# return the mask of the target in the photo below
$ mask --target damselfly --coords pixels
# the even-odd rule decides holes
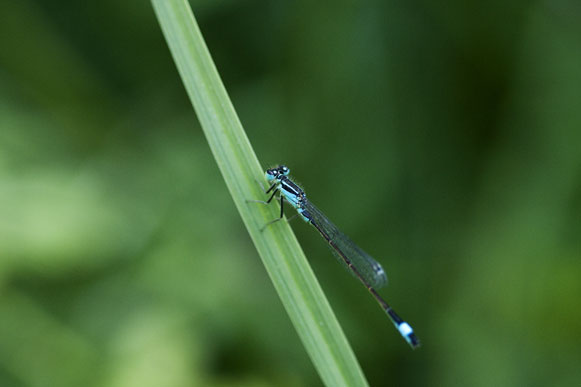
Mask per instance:
[[[271,196],[265,201],[254,200],[254,202],[270,204],[278,191],[280,198],[280,217],[267,223],[263,228],[282,219],[284,214],[284,204],[285,200],[293,206],[304,220],[314,226],[315,228],[328,243],[339,260],[356,278],[360,280],[387,314],[404,339],[410,344],[412,348],[416,348],[421,344],[410,325],[401,318],[377,292],[374,288],[381,288],[387,284],[387,277],[381,265],[354,243],[343,233],[316,207],[308,200],[304,191],[288,177],[290,170],[284,164],[274,168],[268,169],[265,174],[268,181],[271,185],[265,193],[268,194],[272,192]]]

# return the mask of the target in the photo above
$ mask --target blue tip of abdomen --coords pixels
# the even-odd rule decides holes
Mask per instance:
[[[420,344],[419,340],[414,333],[412,327],[405,321],[401,323],[396,327],[404,339],[413,347],[411,348],[416,348],[420,346]]]

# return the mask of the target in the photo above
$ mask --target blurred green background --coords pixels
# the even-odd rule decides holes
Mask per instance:
[[[381,293],[414,327],[424,346],[412,352],[362,286],[345,273],[315,231],[296,219],[292,224],[371,385],[500,386],[573,386],[581,382],[581,58],[581,7],[578,1],[448,2],[341,1],[329,3],[245,1],[191,1],[192,7],[233,103],[264,167],[285,162],[313,200],[333,221],[384,265],[391,282]],[[315,386],[321,383],[281,305],[220,176],[170,56],[149,1],[20,1],[0,4],[0,386]]]

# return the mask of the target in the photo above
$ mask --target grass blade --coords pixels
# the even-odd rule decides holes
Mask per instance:
[[[152,0],[153,6],[177,67],[223,177],[244,222],[278,293],[305,347],[324,383],[329,386],[365,386],[367,383],[359,365],[292,231],[285,221],[260,233],[260,227],[279,214],[275,206],[250,205],[244,201],[249,198],[259,198],[263,196],[256,181],[263,178],[263,171],[236,114],[205,44],[187,0]]]

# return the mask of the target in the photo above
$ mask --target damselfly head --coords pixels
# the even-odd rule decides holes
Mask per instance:
[[[290,173],[290,169],[283,165],[281,165],[274,168],[267,169],[265,174],[268,181],[272,181],[280,178],[280,177],[288,175]]]

